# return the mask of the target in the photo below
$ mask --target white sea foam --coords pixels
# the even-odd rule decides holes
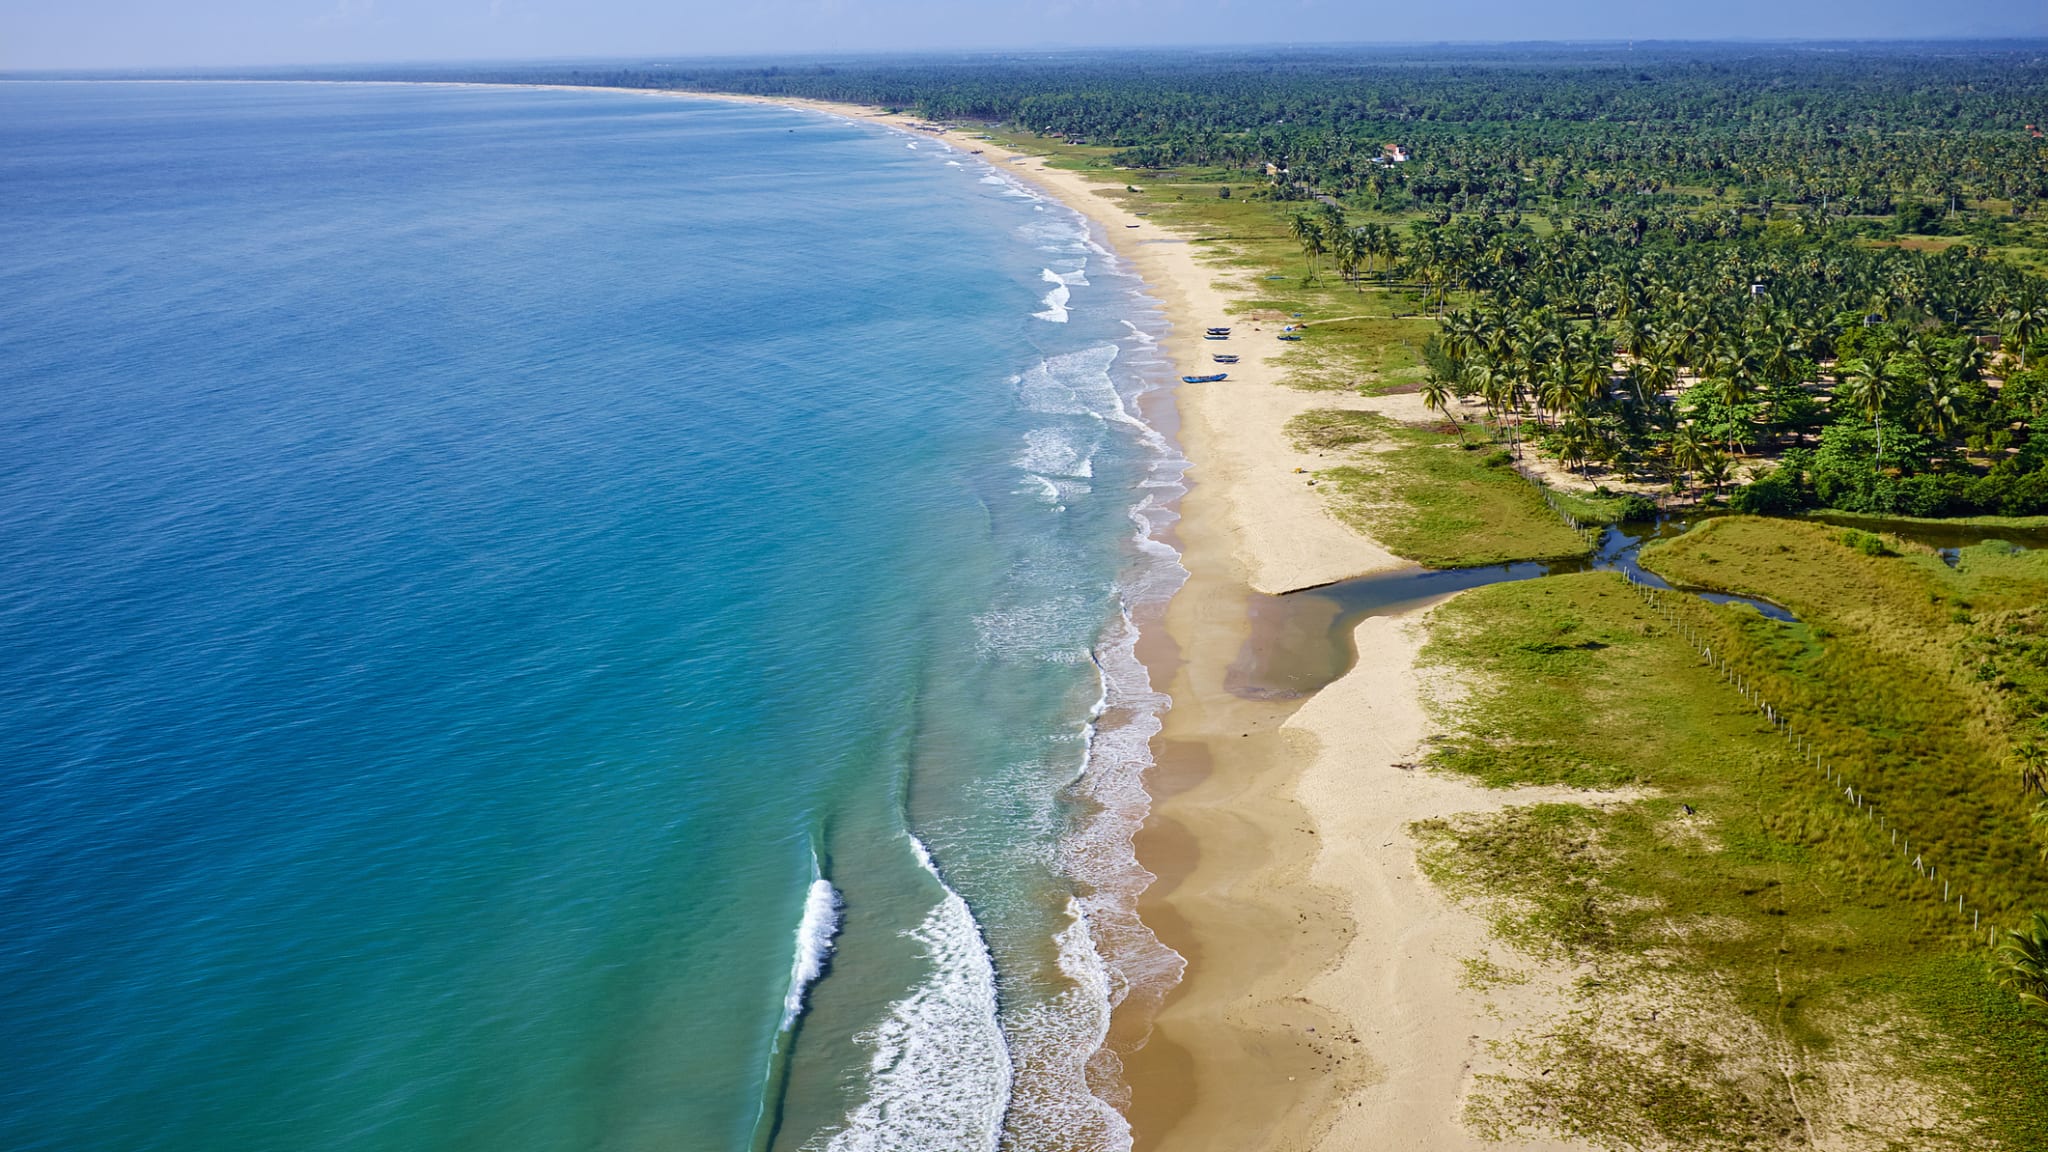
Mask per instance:
[[[964,167],[958,160],[947,160],[945,165],[955,167]]]
[[[1027,430],[1024,434],[1025,451],[1012,462],[1020,469],[1043,476],[1090,478],[1093,474],[1092,456],[1096,448],[1096,440],[1093,435],[1085,445],[1080,442],[1079,429],[1045,427]]]
[[[1151,347],[1157,344],[1156,338],[1150,333],[1141,328],[1130,320],[1126,319],[1119,322],[1130,329],[1132,339],[1142,346]]]
[[[1086,725],[1083,757],[1066,793],[1078,814],[1058,846],[1062,870],[1078,883],[1073,926],[1059,938],[1060,966],[1073,983],[1058,1011],[1018,1032],[1044,1029],[1057,1038],[1039,1047],[1019,1040],[1017,1109],[1045,1094],[1048,1125],[1065,1128],[1054,1146],[1118,1152],[1131,1146],[1118,1109],[1128,1104],[1118,1056],[1102,1045],[1110,1012],[1129,1003],[1148,1018],[1181,977],[1186,961],[1162,943],[1137,914],[1137,899],[1155,878],[1137,862],[1133,840],[1152,808],[1143,778],[1153,762],[1150,749],[1171,699],[1151,686],[1149,672],[1136,656],[1140,616],[1152,620],[1187,579],[1179,554],[1159,537],[1178,519],[1170,503],[1182,492],[1187,462],[1162,435],[1134,415],[1108,373],[1116,358],[1114,348],[1085,361],[1054,367],[1026,393],[1050,403],[1062,398],[1050,382],[1063,383],[1073,404],[1130,427],[1150,453],[1139,499],[1128,508],[1135,561],[1117,578],[1122,610],[1102,634],[1093,651],[1100,691]],[[1138,341],[1134,355],[1157,356],[1149,341]],[[1084,940],[1093,962],[1076,950]],[[1049,1092],[1042,1085],[1069,1085]]]
[[[781,1026],[783,1030],[791,1029],[802,1015],[808,990],[822,974],[831,956],[840,925],[841,898],[834,886],[821,875],[816,875],[817,866],[814,861],[814,879],[809,888],[802,917],[796,932],[796,948]]]
[[[1057,664],[1076,664],[1088,659],[1084,640],[1076,644],[1076,629],[1099,611],[1098,601],[1082,595],[1057,596],[990,610],[976,615],[977,650],[989,658],[1033,660]]]
[[[1033,222],[1019,227],[1019,234],[1041,252],[1074,256],[1088,255],[1096,251],[1090,244],[1086,225],[1079,216],[1059,218]],[[1045,205],[1041,203],[1036,208],[1044,209]]]
[[[1071,291],[1065,280],[1057,273],[1045,268],[1042,273],[1042,279],[1054,286],[1042,299],[1045,309],[1033,315],[1038,318],[1057,323],[1068,323],[1069,315],[1067,305],[1071,297]]]
[[[906,997],[892,1005],[885,1020],[854,1039],[872,1050],[864,1100],[849,1113],[841,1129],[804,1145],[820,1152],[995,1152],[1009,1102],[1014,1066],[998,1020],[994,966],[969,907],[942,877],[923,843],[910,837],[917,858],[939,883],[944,897],[908,936],[919,944],[932,973]]]
[[[997,171],[990,169],[980,178],[979,183],[1000,188],[1004,196],[1014,199],[1037,201],[1042,200],[1038,195],[1012,178],[1008,177]],[[1036,210],[1043,210],[1042,202],[1034,206]]]
[[[1130,1148],[1130,1126],[1112,1101],[1123,1095],[1117,1084],[1121,1068],[1104,1048],[1110,1022],[1111,976],[1091,934],[1087,916],[1079,900],[1068,900],[1069,925],[1054,937],[1058,967],[1070,986],[1048,1000],[1029,1005],[1015,1015],[1012,1057],[1016,1072],[1008,1124],[1017,1149],[1084,1149],[1099,1152]]]
[[[1126,412],[1109,371],[1118,354],[1117,345],[1105,343],[1047,358],[1017,378],[1020,402],[1027,410],[1046,414],[1085,415],[1139,425]]]

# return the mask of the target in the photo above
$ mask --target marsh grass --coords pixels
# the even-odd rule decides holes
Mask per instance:
[[[1550,492],[1552,503],[1577,518],[1581,523],[1593,525],[1616,525],[1627,519],[1640,519],[1654,514],[1656,506],[1645,498],[1627,495],[1605,496],[1593,493],[1582,493],[1552,488]]]
[[[1980,956],[1960,953],[1958,934],[1869,827],[1789,751],[1784,741],[1613,573],[1588,573],[1475,589],[1441,607],[1423,660],[1468,686],[1462,701],[1444,708],[1431,764],[1500,787],[1550,783],[1627,793],[1582,804],[1546,804],[1417,825],[1427,872],[1455,894],[1488,909],[1497,935],[1523,953],[1582,970],[1567,1016],[1505,1056],[1525,1072],[1490,1087],[1492,1123],[1552,1128],[1616,1147],[1794,1147],[1804,1127],[1779,1066],[1793,1069],[1809,1117],[1829,1107],[1822,1088],[1796,1077],[1873,1066],[1872,1020],[1889,1020],[1906,1072],[1958,1127],[1912,1136],[1903,1147],[2048,1147],[2048,1031],[2030,1024],[1988,980]],[[1932,795],[1945,794],[1944,768],[1931,765]],[[1781,650],[1793,654],[1808,640],[1791,636]]]
[[[1866,533],[1817,525],[1731,516],[1644,550],[1643,565],[1677,582],[1756,595],[1787,606],[1801,618],[1795,625],[1774,621],[1743,608],[1716,608],[1684,597],[1685,617],[1716,651],[1734,662],[1903,837],[1973,905],[1996,923],[2048,904],[2048,869],[2031,819],[2035,800],[2022,794],[2009,758],[2013,745],[2039,736],[2048,671],[2042,604],[2048,603],[2048,557],[1991,543],[1963,550],[1953,570],[1932,552],[1896,539],[1873,551]]]
[[[1345,462],[1316,471],[1317,480],[1331,489],[1330,504],[1334,513],[1396,554],[1431,567],[1443,568],[1583,556],[1591,549],[1588,540],[1565,525],[1543,502],[1542,492],[1508,466],[1503,453],[1488,443],[1432,429],[1401,424],[1375,413],[1315,409],[1290,423],[1289,432],[1304,450],[1321,451]]]

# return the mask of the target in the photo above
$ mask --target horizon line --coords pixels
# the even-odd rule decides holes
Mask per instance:
[[[273,73],[485,65],[510,66],[632,65],[642,67],[728,64],[759,61],[883,61],[941,58],[993,58],[1044,55],[1097,56],[1163,54],[1270,56],[1294,53],[1306,55],[1369,51],[1546,48],[1733,48],[1864,47],[1927,45],[2048,46],[2048,34],[1844,37],[1603,38],[1346,41],[1319,43],[1276,41],[1254,44],[1201,43],[1133,45],[1043,45],[790,52],[739,50],[683,55],[477,56],[396,58],[332,62],[98,65],[0,68],[0,77],[92,78],[152,74],[174,79],[223,69]]]

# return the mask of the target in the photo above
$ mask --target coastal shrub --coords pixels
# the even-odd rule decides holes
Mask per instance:
[[[1512,462],[1512,455],[1506,449],[1498,449],[1487,454],[1481,461],[1482,465],[1488,468],[1501,468],[1509,466]]]
[[[1897,555],[1887,545],[1882,537],[1878,535],[1854,529],[1846,529],[1838,537],[1841,543],[1867,556],[1879,557]]]
[[[1793,459],[1789,457],[1781,466],[1758,477],[1731,495],[1730,504],[1735,511],[1755,515],[1786,515],[1810,506],[1813,496],[1804,479],[1803,461]]]
[[[2023,928],[2009,930],[1997,953],[1996,966],[2000,983],[2014,994],[2021,1003],[2041,1014],[2048,1021],[2048,913],[2035,910]]]
[[[1620,521],[1638,521],[1654,519],[1660,510],[1654,499],[1635,493],[1627,493],[1618,499],[1617,516]]]

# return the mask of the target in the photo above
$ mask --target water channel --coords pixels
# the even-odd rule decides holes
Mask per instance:
[[[1417,567],[1381,573],[1279,595],[1254,595],[1250,607],[1252,634],[1228,675],[1228,688],[1241,698],[1282,700],[1307,696],[1342,675],[1357,659],[1352,633],[1366,617],[1402,613],[1470,588],[1592,570],[1624,572],[1643,584],[1669,589],[1674,586],[1637,563],[1642,545],[1682,535],[1709,516],[1665,517],[1604,528],[1596,551],[1587,558],[1436,570]],[[2048,547],[2048,528],[1976,527],[1920,521],[1820,516],[1823,522],[1894,535],[1936,549],[1953,566],[1959,549],[1995,539],[2026,548]],[[1789,609],[1763,600],[1692,588],[1681,589],[1715,604],[1744,603],[1772,619],[1796,621]]]

